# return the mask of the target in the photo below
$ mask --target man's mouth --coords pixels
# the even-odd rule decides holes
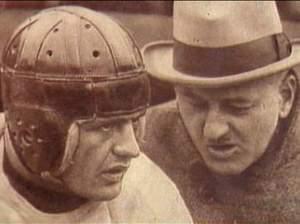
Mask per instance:
[[[217,159],[218,159],[222,160],[227,159],[234,155],[237,152],[238,148],[235,144],[227,143],[223,143],[225,144],[208,144],[207,147],[208,151],[210,154],[212,156]]]
[[[116,182],[120,182],[125,174],[129,167],[129,165],[115,165],[103,170],[102,169],[101,176],[109,182],[115,183]]]

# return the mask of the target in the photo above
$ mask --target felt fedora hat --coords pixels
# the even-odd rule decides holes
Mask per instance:
[[[143,55],[147,71],[155,78],[177,84],[196,85],[206,87],[215,87],[234,84],[268,76],[290,68],[300,63],[300,44],[296,42],[290,42],[282,30],[282,26],[276,5],[274,1],[174,1],[173,30],[173,41],[161,41],[150,43],[143,48]]]

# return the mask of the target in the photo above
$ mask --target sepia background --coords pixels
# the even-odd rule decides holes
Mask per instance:
[[[137,41],[138,46],[142,48],[146,44],[152,41],[167,39],[172,39],[172,11],[173,1],[0,1],[0,57],[2,54],[3,47],[16,26],[28,17],[40,10],[46,8],[64,5],[77,5],[86,7],[103,12],[111,16],[126,26],[129,31]],[[300,2],[294,1],[278,1],[277,3],[280,14],[283,20],[284,31],[291,39],[296,38],[300,38]],[[152,100],[151,104],[154,105],[173,99],[175,95],[171,86],[163,82],[152,79],[151,81],[152,91]]]

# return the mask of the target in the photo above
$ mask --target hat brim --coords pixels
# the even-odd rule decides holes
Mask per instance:
[[[297,42],[292,45],[292,51],[290,56],[279,61],[257,69],[241,73],[228,76],[213,78],[206,78],[205,74],[197,76],[194,76],[177,71],[173,67],[173,41],[157,41],[144,46],[142,51],[147,72],[155,78],[168,82],[175,84],[188,85],[195,85],[201,87],[215,87],[226,86],[248,81],[269,76],[292,67],[300,63],[300,44]]]

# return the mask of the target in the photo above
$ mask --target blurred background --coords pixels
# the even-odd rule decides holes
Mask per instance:
[[[77,5],[86,7],[103,12],[113,17],[126,26],[136,40],[138,44],[141,48],[147,43],[158,40],[167,39],[172,39],[172,11],[173,1],[0,1],[0,57],[1,59],[3,47],[12,33],[15,27],[28,17],[34,14],[41,9],[64,5]],[[283,22],[283,27],[286,34],[291,38],[300,38],[300,2],[296,1],[277,1],[278,8]],[[153,79],[151,80],[152,90],[152,105],[158,104],[173,99],[175,96],[172,87],[168,84]]]

